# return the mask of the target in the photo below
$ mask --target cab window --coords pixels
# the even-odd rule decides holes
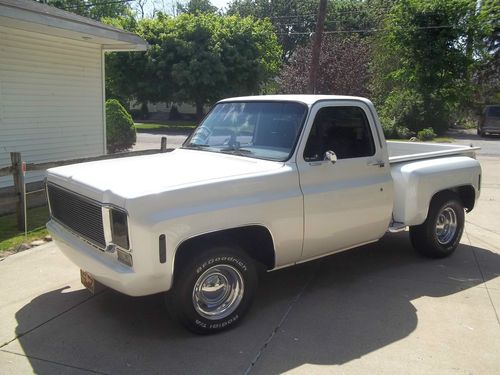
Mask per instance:
[[[306,146],[304,153],[304,161],[317,161],[324,160],[324,156],[327,151],[333,151],[337,155],[337,159],[346,159],[373,156],[375,153],[375,146],[369,123],[364,110],[359,107],[353,106],[323,107],[317,112]]]

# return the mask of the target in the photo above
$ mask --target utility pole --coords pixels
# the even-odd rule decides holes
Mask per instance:
[[[326,14],[327,0],[320,0],[318,16],[312,51],[312,55],[310,71],[309,78],[308,93],[312,94],[316,94],[317,84],[317,77],[319,66],[319,61],[322,41],[324,25],[325,18]]]

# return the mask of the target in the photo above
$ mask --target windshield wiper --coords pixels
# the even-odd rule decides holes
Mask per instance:
[[[239,148],[231,147],[226,147],[228,148],[223,148],[219,150],[220,152],[225,153],[233,154],[238,155],[253,154],[253,152],[251,150]]]
[[[210,145],[206,144],[201,144],[190,143],[181,147],[183,148],[189,148],[198,149],[202,149],[206,148],[211,147]]]

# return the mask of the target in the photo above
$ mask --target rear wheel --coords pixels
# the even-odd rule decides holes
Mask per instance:
[[[446,192],[435,196],[431,202],[428,214],[427,219],[420,225],[410,227],[410,237],[413,247],[420,253],[426,256],[434,258],[442,258],[451,255],[457,247],[463,234],[465,214],[463,206],[457,195],[451,192]]]
[[[215,333],[232,327],[239,323],[251,304],[257,284],[257,275],[255,265],[252,259],[248,258],[242,250],[234,246],[214,246],[208,249],[195,259],[176,269],[176,276],[173,289],[166,296],[167,307],[173,316],[179,320],[182,324],[192,331],[199,334],[206,334]]]

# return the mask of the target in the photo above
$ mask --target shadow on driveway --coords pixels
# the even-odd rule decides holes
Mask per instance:
[[[481,274],[477,264],[477,259],[490,264],[493,269],[500,269],[500,256],[488,250],[462,244],[452,257],[441,260],[422,259],[412,251],[406,232],[385,237],[377,243],[298,266],[264,275],[253,307],[242,323],[236,329],[213,336],[195,336],[173,322],[165,312],[162,295],[137,298],[130,297],[106,290],[36,329],[23,335],[32,318],[53,304],[61,304],[61,300],[87,294],[85,290],[66,293],[63,288],[36,297],[16,313],[19,348],[10,349],[28,356],[82,369],[105,373],[181,373],[202,374],[207,373],[228,374],[243,373],[257,361],[255,369],[267,373],[278,373],[293,369],[306,363],[329,365],[346,363],[404,338],[414,331],[419,321],[412,300],[423,296],[444,297],[478,285],[497,275]],[[31,364],[35,373],[43,373],[38,361],[32,360]],[[266,348],[266,342],[274,330],[276,334]],[[259,352],[265,367],[260,367]]]

